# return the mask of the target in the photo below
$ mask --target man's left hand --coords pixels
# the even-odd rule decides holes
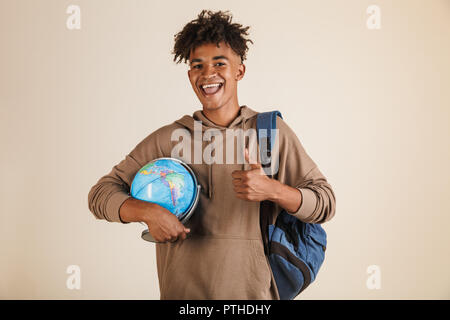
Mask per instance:
[[[275,180],[271,179],[265,175],[264,171],[260,163],[255,161],[250,161],[249,152],[247,148],[245,150],[245,160],[250,164],[250,170],[236,170],[232,172],[232,178],[233,188],[236,193],[237,198],[248,201],[258,201],[269,200],[272,198],[275,191]]]

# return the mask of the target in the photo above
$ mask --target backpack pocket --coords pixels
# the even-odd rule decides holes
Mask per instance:
[[[305,243],[307,247],[307,254],[306,261],[312,271],[314,280],[324,260],[325,256],[325,252],[327,244],[326,233],[322,227],[318,224],[305,223]]]
[[[276,224],[268,226],[268,232],[270,247],[269,260],[275,280],[280,298],[281,300],[293,299],[311,283],[311,275],[310,267],[307,263],[308,245],[305,240],[303,223],[296,218],[284,212],[278,216]]]

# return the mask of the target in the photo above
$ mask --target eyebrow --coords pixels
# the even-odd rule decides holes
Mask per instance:
[[[216,60],[222,59],[229,60],[226,56],[220,55],[221,56],[216,56],[211,59]],[[197,62],[202,62],[202,59],[198,58],[193,59],[190,63],[192,63],[190,64]]]

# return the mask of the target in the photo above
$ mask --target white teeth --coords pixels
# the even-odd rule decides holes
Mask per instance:
[[[215,87],[222,85],[219,83],[215,83],[217,84],[213,84],[203,85],[202,88]]]

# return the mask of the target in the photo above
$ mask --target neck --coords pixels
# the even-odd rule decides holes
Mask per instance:
[[[208,109],[204,108],[202,112],[207,118],[218,126],[227,127],[237,116],[239,114],[240,108],[239,104],[237,102],[228,106],[220,107],[216,109]]]

